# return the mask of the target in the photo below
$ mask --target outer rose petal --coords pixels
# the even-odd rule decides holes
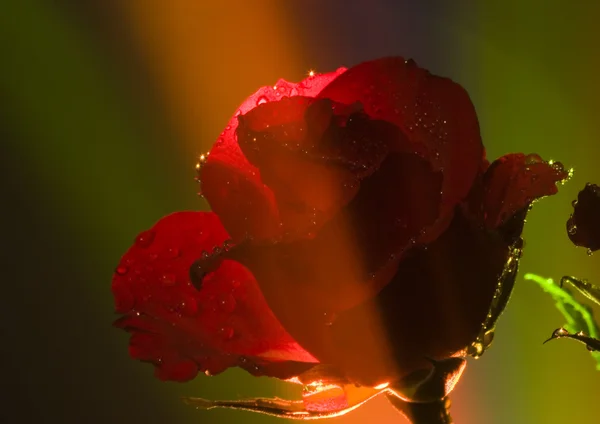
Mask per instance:
[[[568,236],[575,245],[588,248],[590,252],[600,249],[600,187],[594,184],[588,183],[583,190],[579,192],[577,200],[573,202],[574,211],[567,223]]]
[[[154,363],[157,368],[157,376],[162,379],[182,381],[194,378],[199,370],[214,374],[233,366],[240,366],[255,374],[288,378],[314,366],[315,359],[298,345],[283,328],[268,307],[251,273],[240,264],[232,261],[224,261],[218,269],[206,277],[199,291],[190,284],[189,269],[192,263],[205,252],[222,245],[229,237],[215,214],[200,212],[179,212],[163,218],[151,229],[140,234],[135,243],[123,257],[115,272],[112,285],[117,312],[126,314],[114,324],[131,332],[130,354],[135,358]]]
[[[435,170],[443,170],[444,178],[442,193],[443,207],[441,216],[445,216],[456,204],[467,196],[484,155],[476,113],[468,95],[462,87],[449,79],[432,75],[427,71],[418,67],[412,60],[405,60],[400,57],[390,57],[363,63],[351,68],[334,80],[319,94],[319,98],[327,98],[340,103],[350,104],[361,101],[369,117],[380,119],[393,123],[402,129],[412,143],[412,152],[420,154],[431,162]]]
[[[344,72],[345,68],[341,68],[332,73],[314,75],[297,84],[279,80],[274,87],[262,87],[242,104],[210,151],[210,155],[200,172],[201,189],[213,211],[219,215],[224,226],[235,241],[250,236],[256,239],[274,238],[280,234],[279,215],[271,190],[263,184],[259,170],[246,159],[239,147],[236,136],[239,115],[245,114],[257,106],[272,101],[277,101],[284,97],[295,96],[314,97],[331,81]]]
[[[506,155],[493,162],[485,172],[479,196],[480,213],[485,223],[488,228],[497,228],[518,211],[540,198],[557,193],[556,183],[566,180],[569,176],[569,172],[565,170],[560,162],[549,163],[544,161],[536,154],[525,155],[520,153]]]

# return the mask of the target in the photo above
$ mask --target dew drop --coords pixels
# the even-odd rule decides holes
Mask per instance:
[[[201,154],[198,158],[195,168],[198,173],[201,170],[208,160],[210,153],[211,152],[206,152],[208,153]],[[197,180],[199,183],[200,179],[198,174]]]
[[[568,234],[573,235],[575,235],[577,232],[577,227],[573,222],[569,220],[567,228]]]
[[[129,270],[128,266],[120,265],[115,269],[115,273],[120,276],[123,276],[127,274]]]
[[[260,105],[268,102],[268,99],[264,96],[260,96],[257,100],[256,105],[258,106]]]
[[[552,335],[552,338],[560,338],[569,335],[568,331],[563,328],[559,328],[554,331]]]
[[[172,286],[176,284],[176,275],[172,273],[166,273],[161,276],[160,281],[162,286],[164,287],[168,287]]]
[[[482,343],[478,342],[471,344],[469,354],[475,359],[479,359],[482,355],[484,351],[484,347]]]
[[[231,313],[236,309],[237,303],[235,299],[231,294],[227,293],[223,294],[219,297],[219,306],[222,311],[226,313]]]
[[[590,248],[587,249],[587,254],[588,256],[592,256],[594,252],[594,251]]]

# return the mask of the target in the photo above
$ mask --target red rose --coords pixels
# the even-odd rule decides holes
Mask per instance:
[[[570,239],[575,245],[588,248],[588,252],[592,253],[600,248],[600,188],[597,184],[587,183],[585,187],[579,192],[577,200],[573,202],[574,211],[571,215],[567,222],[567,231]]]
[[[537,155],[510,154],[489,164],[485,158],[475,111],[465,90],[449,79],[438,77],[401,58],[384,58],[322,75],[312,75],[297,85],[281,80],[273,87],[263,87],[245,101],[199,166],[201,189],[214,212],[181,212],[166,217],[141,235],[122,259],[112,282],[118,312],[125,315],[116,324],[131,332],[130,355],[154,363],[159,378],[182,381],[193,378],[199,370],[214,374],[238,365],[257,375],[336,381],[372,387],[387,382],[409,399],[419,398],[419,387],[434,363],[470,353],[479,355],[512,288],[521,248],[520,236],[527,209],[535,199],[557,192],[555,183],[568,177],[560,163],[546,163]]]

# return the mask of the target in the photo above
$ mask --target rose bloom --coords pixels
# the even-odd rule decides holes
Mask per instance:
[[[544,162],[538,155],[510,154],[489,163],[486,159],[475,110],[464,88],[449,79],[439,77],[398,56],[368,62],[326,74],[312,74],[297,85],[281,80],[271,87],[263,87],[243,102],[209,152],[201,156],[197,169],[201,190],[213,212],[177,212],[158,221],[153,228],[140,233],[115,270],[112,286],[117,312],[123,315],[115,324],[131,333],[129,352],[133,358],[153,363],[158,379],[187,382],[201,372],[211,376],[238,365],[256,376],[269,376],[305,384],[308,394],[303,404],[267,401],[237,406],[287,416],[331,416],[346,411],[382,391],[406,402],[428,402],[445,398],[464,369],[464,356],[480,356],[491,341],[496,319],[506,305],[515,277],[522,246],[521,234],[526,213],[535,199],[557,192],[556,184],[569,176],[560,163]]]
[[[587,183],[583,189],[579,192],[577,200],[573,201],[573,212],[567,222],[567,231],[570,239],[575,245],[588,248],[588,253],[592,253],[600,248],[600,188],[597,184]]]

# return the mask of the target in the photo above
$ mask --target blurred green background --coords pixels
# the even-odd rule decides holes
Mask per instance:
[[[5,387],[0,414],[3,423],[267,423],[276,419],[230,411],[196,411],[179,403],[180,395],[226,398],[293,394],[284,384],[232,370],[217,377],[200,377],[188,384],[162,383],[153,377],[152,367],[127,358],[127,335],[110,327],[115,316],[109,287],[112,271],[136,234],[169,212],[207,207],[195,194],[194,169],[196,155],[208,150],[240,102],[259,86],[271,84],[281,77],[297,82],[311,69],[324,72],[388,54],[411,57],[434,73],[451,77],[467,88],[478,111],[484,140],[490,159],[509,152],[535,152],[575,168],[575,176],[556,196],[536,203],[525,228],[526,248],[517,288],[498,328],[493,348],[477,361],[471,361],[453,397],[453,415],[458,424],[543,423],[597,422],[600,376],[584,347],[564,340],[542,346],[542,341],[564,322],[548,297],[521,275],[529,271],[557,279],[568,273],[600,283],[600,259],[570,245],[564,228],[572,200],[586,181],[600,182],[597,164],[600,152],[598,23],[600,10],[593,2],[545,0],[465,1],[302,0],[210,1],[109,0],[83,1],[6,0],[0,15],[0,112],[3,293],[0,314],[0,357]],[[348,424],[376,420],[379,424],[404,422],[382,398],[333,422]]]

